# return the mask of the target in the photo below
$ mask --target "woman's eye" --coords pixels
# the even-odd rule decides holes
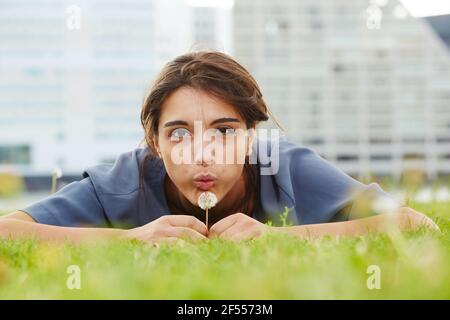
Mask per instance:
[[[179,128],[174,130],[173,130],[170,135],[171,138],[175,138],[177,139],[189,136],[192,134],[187,129],[183,128]]]
[[[225,135],[230,135],[235,133],[235,130],[233,128],[229,127],[220,127],[216,129],[218,134]]]

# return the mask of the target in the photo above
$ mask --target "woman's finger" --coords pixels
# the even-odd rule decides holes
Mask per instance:
[[[179,238],[188,238],[194,240],[204,240],[208,238],[204,235],[193,229],[186,227],[170,227],[167,232],[167,236]]]
[[[242,213],[237,213],[226,217],[222,219],[217,222],[212,226],[211,227],[209,231],[209,235],[220,235],[228,229],[230,228],[238,222],[241,218]]]
[[[207,235],[207,228],[205,224],[197,218],[193,216],[187,215],[170,215],[168,219],[168,220],[170,224],[171,225],[175,227],[185,227],[190,228],[194,230],[203,235]]]
[[[229,228],[222,232],[219,236],[222,238],[231,240],[231,239],[234,235],[239,234],[246,231],[247,230],[242,229],[242,226],[239,224],[234,224]]]

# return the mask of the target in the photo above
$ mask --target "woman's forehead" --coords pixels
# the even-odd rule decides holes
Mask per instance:
[[[160,122],[161,123],[168,121],[183,120],[192,124],[195,121],[203,121],[207,124],[209,124],[216,119],[226,117],[239,119],[240,121],[244,123],[244,121],[240,115],[236,111],[234,106],[218,98],[208,94],[202,91],[190,88],[180,88],[166,98],[162,106]]]

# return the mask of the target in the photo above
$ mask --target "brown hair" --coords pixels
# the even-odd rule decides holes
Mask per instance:
[[[267,121],[270,116],[277,126],[281,127],[271,112],[263,99],[262,94],[256,81],[244,67],[228,55],[217,51],[200,51],[185,54],[177,57],[166,64],[157,77],[143,103],[141,114],[141,123],[145,132],[145,136],[141,143],[145,141],[151,152],[156,156],[155,141],[158,136],[158,129],[162,106],[165,99],[172,93],[183,86],[201,90],[218,98],[234,106],[239,114],[245,121],[248,130],[261,121]],[[251,190],[244,197],[240,207],[245,210],[243,206],[247,206],[252,196],[255,200],[255,205],[259,204],[259,199],[255,197],[259,190],[258,181],[258,175],[249,163],[247,156],[244,166],[244,170],[246,185],[246,190]],[[142,186],[144,164],[147,158],[153,155],[147,153],[140,167],[140,186]]]

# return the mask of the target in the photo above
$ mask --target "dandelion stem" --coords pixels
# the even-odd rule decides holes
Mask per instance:
[[[52,181],[51,194],[55,193],[56,191],[56,183],[57,179],[56,174],[53,174],[52,177]]]

